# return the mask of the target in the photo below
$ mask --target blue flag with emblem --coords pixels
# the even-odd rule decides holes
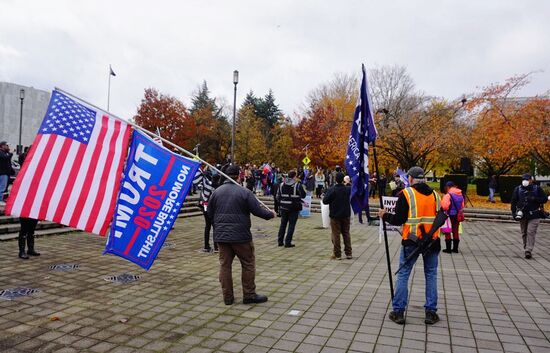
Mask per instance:
[[[368,158],[368,145],[376,139],[377,135],[377,131],[374,122],[372,105],[369,94],[365,67],[363,64],[362,71],[362,78],[359,101],[355,111],[351,132],[349,138],[345,164],[347,172],[352,181],[352,187],[350,201],[354,213],[358,213],[367,208],[369,200],[368,183],[369,179]]]

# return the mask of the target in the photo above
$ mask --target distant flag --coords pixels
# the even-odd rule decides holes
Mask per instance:
[[[110,73],[111,76],[116,76],[116,75],[111,66],[112,65],[109,65]]]
[[[399,175],[400,179],[403,183],[405,187],[409,187],[410,186],[409,183],[407,176],[407,173],[399,168],[398,167],[396,173]]]
[[[362,69],[363,74],[360,92],[359,103],[356,108],[350,136],[349,138],[345,164],[346,169],[352,180],[352,187],[350,201],[354,213],[358,213],[365,209],[368,205],[368,183],[369,179],[368,158],[368,145],[376,139],[377,135],[377,131],[374,123],[372,106],[369,94],[365,68],[363,64]]]
[[[119,189],[119,183],[128,147],[131,128],[127,123],[113,118],[106,113],[54,89],[46,114],[23,167],[16,179],[6,206],[6,213],[16,216],[47,220],[101,235],[106,235],[109,224],[113,217],[115,202]]]

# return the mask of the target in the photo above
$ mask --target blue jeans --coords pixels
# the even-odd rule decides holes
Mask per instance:
[[[6,192],[7,185],[8,187],[9,176],[7,175],[0,175],[0,195],[4,195],[2,194]],[[1,202],[3,199],[3,197],[1,197],[0,200]]]
[[[425,292],[426,298],[425,306],[426,311],[437,311],[437,302],[438,298],[437,285],[437,272],[439,251],[433,251],[423,257],[424,263],[425,284],[426,284]],[[408,294],[408,280],[413,267],[417,260],[420,253],[418,254],[410,260],[401,270],[397,275],[396,288],[393,301],[393,310],[396,312],[402,312],[407,308]],[[405,262],[405,258],[416,249],[416,245],[407,245],[402,247],[400,257],[400,266]]]
[[[494,201],[494,199],[495,189],[493,188],[489,188],[489,193],[490,193],[489,197],[489,201],[492,201],[490,202]]]
[[[298,218],[299,214],[299,211],[291,211],[281,210],[281,222],[278,235],[278,244],[291,245],[293,235]],[[287,226],[288,223],[288,229],[287,234],[285,239],[285,233]]]

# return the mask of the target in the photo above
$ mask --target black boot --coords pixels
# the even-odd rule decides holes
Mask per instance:
[[[25,252],[26,238],[24,234],[20,231],[18,239],[19,251],[19,258],[24,259],[29,259],[29,258]]]
[[[445,240],[446,245],[446,249],[443,250],[443,252],[447,253],[451,253],[451,244],[452,240]]]
[[[453,253],[457,253],[459,252],[458,249],[460,240],[458,239],[454,239],[453,242],[453,247],[452,251]]]
[[[40,256],[40,253],[36,252],[34,248],[34,234],[29,234],[27,237],[27,241],[28,249],[27,254],[33,256]]]

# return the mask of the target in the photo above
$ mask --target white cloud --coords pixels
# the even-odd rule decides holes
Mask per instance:
[[[112,63],[117,75],[112,81],[111,107],[114,113],[131,118],[142,97],[144,88],[153,87],[188,101],[190,93],[205,79],[213,93],[232,101],[232,70],[240,70],[239,100],[251,89],[260,95],[272,88],[282,108],[289,114],[296,110],[309,91],[338,72],[359,72],[362,61],[368,66],[397,64],[407,66],[418,87],[430,94],[454,98],[482,86],[517,74],[541,69],[545,71],[536,75],[527,93],[547,92],[550,75],[550,24],[544,16],[550,12],[550,3],[541,1],[408,1],[271,1],[141,1],[6,1],[0,0],[0,56],[2,60],[0,79],[46,89],[59,86],[102,106],[106,104],[108,65]]]

